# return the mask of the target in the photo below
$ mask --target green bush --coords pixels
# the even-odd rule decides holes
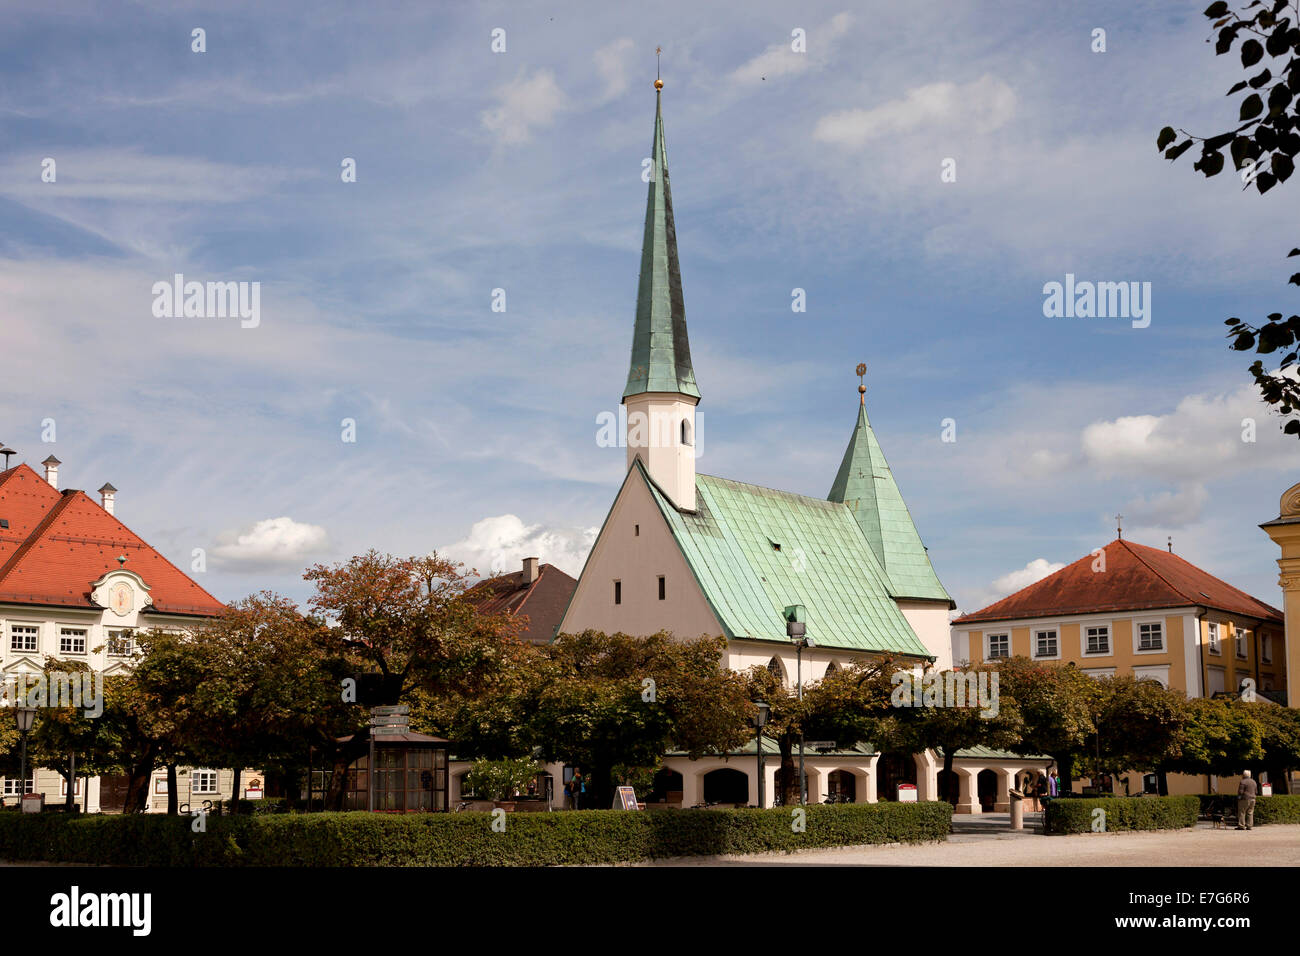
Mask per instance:
[[[1174,829],[1195,826],[1200,808],[1198,797],[1189,795],[1157,797],[1149,796],[1131,797],[1083,798],[1051,801],[1046,811],[1046,829],[1048,833],[1093,833],[1093,810],[1099,808],[1105,811],[1105,831]]]
[[[950,831],[951,807],[945,802],[817,805],[806,807],[806,830],[795,833],[793,809],[594,811],[509,814],[504,832],[492,831],[493,814],[479,813],[388,815],[364,812],[207,817],[205,833],[192,832],[192,819],[154,815],[63,817],[32,814],[0,817],[0,860],[151,866],[443,866],[552,865],[614,863],[678,856],[749,853],[866,844],[943,841]]]

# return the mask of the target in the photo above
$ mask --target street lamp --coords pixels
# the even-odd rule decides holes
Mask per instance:
[[[797,688],[798,700],[802,703],[803,695],[801,664],[802,650],[806,647],[815,647],[815,641],[806,634],[806,608],[800,604],[785,607],[787,637],[796,645],[797,661]],[[805,743],[801,717],[801,727],[799,749],[799,801],[801,805],[806,804],[806,781],[804,765]]]
[[[21,737],[21,764],[19,792],[19,806],[21,810],[23,796],[27,793],[27,737],[33,727],[37,711],[36,708],[23,706],[15,708],[15,721]]]
[[[757,804],[760,809],[765,806],[765,762],[763,748],[763,728],[767,723],[770,711],[770,704],[761,701],[756,703],[757,713],[753,721],[756,732],[756,749],[758,778],[757,789]]]

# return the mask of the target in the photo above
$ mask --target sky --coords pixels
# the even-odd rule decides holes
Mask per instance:
[[[867,411],[940,578],[963,610],[979,608],[1112,540],[1122,513],[1125,538],[1173,551],[1276,607],[1278,549],[1257,526],[1277,515],[1279,495],[1297,480],[1300,445],[1256,398],[1245,355],[1228,350],[1223,320],[1296,308],[1285,253],[1296,244],[1296,186],[1247,193],[1230,173],[1210,180],[1157,154],[1155,135],[1166,124],[1205,136],[1233,125],[1238,61],[1213,55],[1203,4],[1174,2],[662,3],[42,3],[0,5],[0,438],[35,468],[51,452],[61,459],[60,488],[117,487],[116,515],[223,601],[266,589],[306,600],[302,569],[367,551],[448,554],[487,574],[535,555],[576,575],[626,470],[625,451],[597,443],[599,416],[617,410],[628,370],[654,109],[655,46],[662,46],[663,110],[692,358],[702,398],[697,421],[701,472],[824,498],[857,419],[857,362],[867,363]],[[1066,278],[1149,287],[1150,320],[1046,316],[1044,286]],[[184,281],[259,283],[257,317],[167,315],[156,285]]]

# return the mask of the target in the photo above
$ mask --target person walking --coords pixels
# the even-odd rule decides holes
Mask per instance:
[[[580,772],[575,769],[571,782],[573,805],[573,809],[578,810],[583,809],[583,795],[585,790],[585,786]]]
[[[1235,830],[1253,830],[1253,815],[1257,792],[1257,785],[1249,769],[1243,771],[1243,775],[1238,790],[1237,811],[1238,823]]]

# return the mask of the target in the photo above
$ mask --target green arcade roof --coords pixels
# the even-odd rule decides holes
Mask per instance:
[[[652,156],[653,164],[648,191],[634,333],[628,377],[623,397],[650,392],[668,392],[700,398],[691,362],[685,316],[661,109],[661,94],[657,92]]]
[[[951,599],[937,578],[926,551],[868,420],[863,403],[860,408],[855,430],[827,500],[843,503],[854,516],[873,552],[883,567],[895,597],[946,601],[953,606]]]
[[[786,641],[784,607],[801,603],[808,611],[808,634],[821,647],[930,657],[929,653],[901,613],[891,595],[887,578],[848,509],[841,504],[705,475],[696,476],[697,511],[679,511],[648,476],[639,458],[633,463],[646,482],[727,638]]]

